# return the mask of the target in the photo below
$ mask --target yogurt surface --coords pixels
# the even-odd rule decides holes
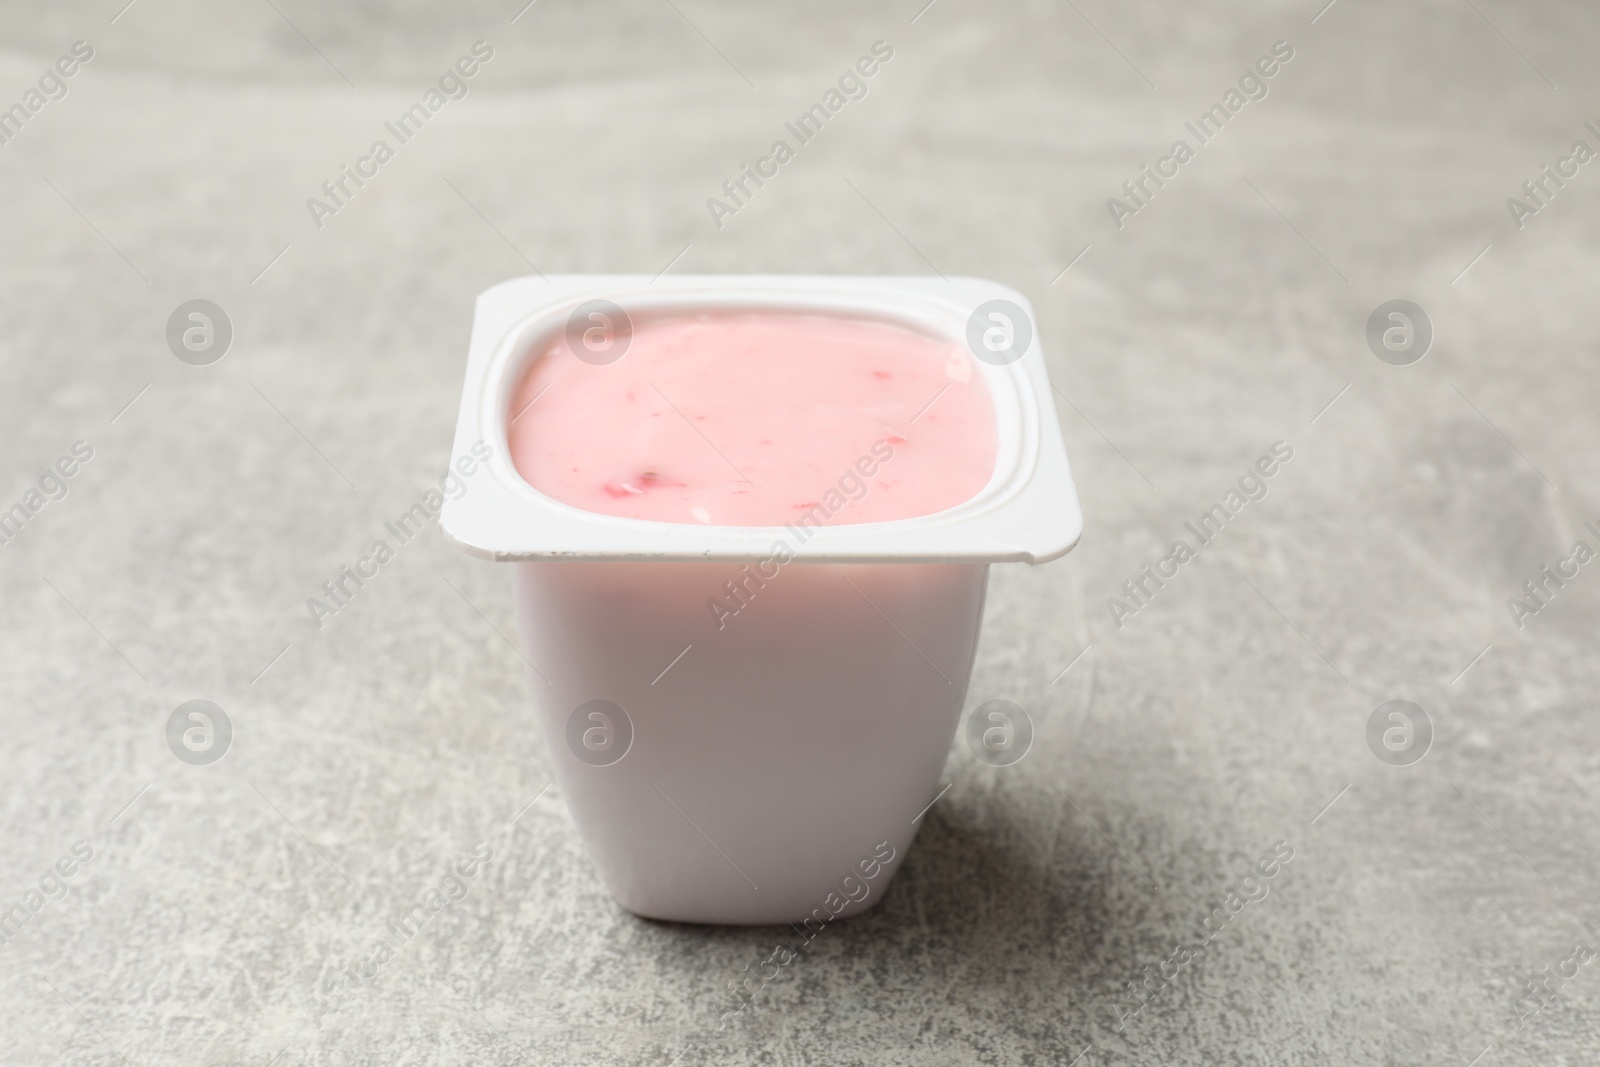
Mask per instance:
[[[579,360],[559,334],[533,359],[511,398],[509,440],[511,461],[529,485],[557,501],[596,513],[666,522],[742,526],[781,526],[792,522],[840,524],[893,520],[940,512],[974,497],[988,482],[997,454],[993,405],[976,363],[963,345],[882,321],[816,314],[753,312],[662,316],[638,321],[623,357],[603,366]]]

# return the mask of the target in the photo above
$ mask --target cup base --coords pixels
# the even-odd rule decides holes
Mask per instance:
[[[719,618],[705,606],[742,573],[734,563],[533,562],[513,565],[519,623],[558,783],[603,880],[621,905],[640,916],[678,922],[755,925],[827,921],[864,910],[881,898],[917,830],[916,820],[933,797],[960,715],[978,636],[988,565],[790,563],[764,581],[735,616]]]

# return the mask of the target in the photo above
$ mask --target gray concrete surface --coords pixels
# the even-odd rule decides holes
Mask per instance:
[[[0,1062],[7,1064],[1431,1064],[1589,1064],[1600,1054],[1600,969],[1566,959],[1595,936],[1597,563],[1518,628],[1506,601],[1600,522],[1595,303],[1600,164],[1588,164],[1518,229],[1505,200],[1594,132],[1600,16],[1580,3],[1202,3],[1177,10],[1142,2],[738,5],[707,0],[366,5],[98,0],[0,6],[0,106],[15,103],[78,38],[96,55],[0,152],[0,508],[10,508],[80,439],[94,455],[0,552],[0,900],[28,919],[0,948]],[[303,602],[421,494],[446,460],[473,294],[520,272],[680,271],[946,272],[1000,278],[1035,301],[1089,526],[1080,549],[1048,567],[996,569],[969,706],[1004,696],[1029,710],[1037,740],[1021,764],[989,768],[956,742],[940,798],[881,908],[822,935],[720,1031],[728,990],[791,932],[654,925],[619,911],[599,885],[555,789],[512,634],[507,575],[425,536],[318,632]],[[879,38],[896,50],[869,90],[720,231],[703,203]],[[304,203],[479,38],[495,57],[344,209],[316,229]],[[1106,604],[1279,439],[1295,449],[1269,489],[1119,628]],[[1280,39],[1295,57],[1119,231],[1105,204]],[[482,840],[494,854],[469,888],[320,1026],[316,1007],[377,936]],[[1134,1019],[1118,1020],[1126,985],[1158,969],[1280,840],[1294,857]],[[1372,309],[1396,297],[1422,305],[1438,335],[1420,363],[1380,363],[1363,338]],[[222,305],[236,336],[214,366],[180,364],[163,340],[169,313],[194,297]],[[236,731],[220,763],[180,763],[163,738],[173,708],[200,697],[224,707]],[[1421,706],[1435,736],[1420,762],[1391,767],[1368,748],[1368,717],[1390,698]],[[79,841],[93,853],[34,914],[26,896]],[[1565,966],[1536,1014],[1519,998]]]

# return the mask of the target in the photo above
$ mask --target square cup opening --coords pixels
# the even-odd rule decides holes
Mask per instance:
[[[498,560],[749,560],[763,558],[792,527],[781,525],[700,525],[612,515],[564,503],[532,487],[512,463],[509,439],[514,394],[541,354],[587,320],[578,313],[599,307],[606,325],[620,318],[627,333],[659,319],[700,314],[768,314],[818,316],[893,325],[927,338],[964,347],[986,388],[994,419],[994,464],[986,485],[964,501],[932,513],[882,521],[842,521],[806,527],[798,558],[824,561],[1044,562],[1072,548],[1081,532],[1081,518],[1030,308],[1020,293],[980,279],[798,276],[670,276],[658,279],[625,275],[518,278],[490,288],[478,298],[454,449],[458,456],[478,442],[490,446],[485,479],[445,506],[441,521],[447,537],[471,553]],[[997,358],[973,343],[988,306],[1006,306],[1009,318],[1023,320],[1015,350]]]

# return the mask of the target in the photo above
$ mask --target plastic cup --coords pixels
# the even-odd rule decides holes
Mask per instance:
[[[865,910],[882,898],[935,791],[963,706],[977,643],[989,563],[1049,561],[1074,547],[1082,520],[1028,303],[1015,291],[981,279],[763,276],[567,276],[506,281],[478,298],[456,438],[457,454],[483,440],[493,453],[470,493],[446,503],[441,522],[447,536],[472,553],[511,564],[521,643],[559,788],[606,886],[623,906],[644,917],[698,923],[818,925]],[[717,527],[627,519],[574,509],[533,490],[512,466],[506,441],[511,395],[532,357],[594,307],[604,316],[595,351],[573,351],[598,363],[624,357],[628,323],[655,314],[705,310],[811,312],[882,319],[970,345],[994,403],[998,440],[994,474],[975,498],[938,514],[885,522],[797,527]],[[733,581],[747,605],[730,618],[707,609]]]

